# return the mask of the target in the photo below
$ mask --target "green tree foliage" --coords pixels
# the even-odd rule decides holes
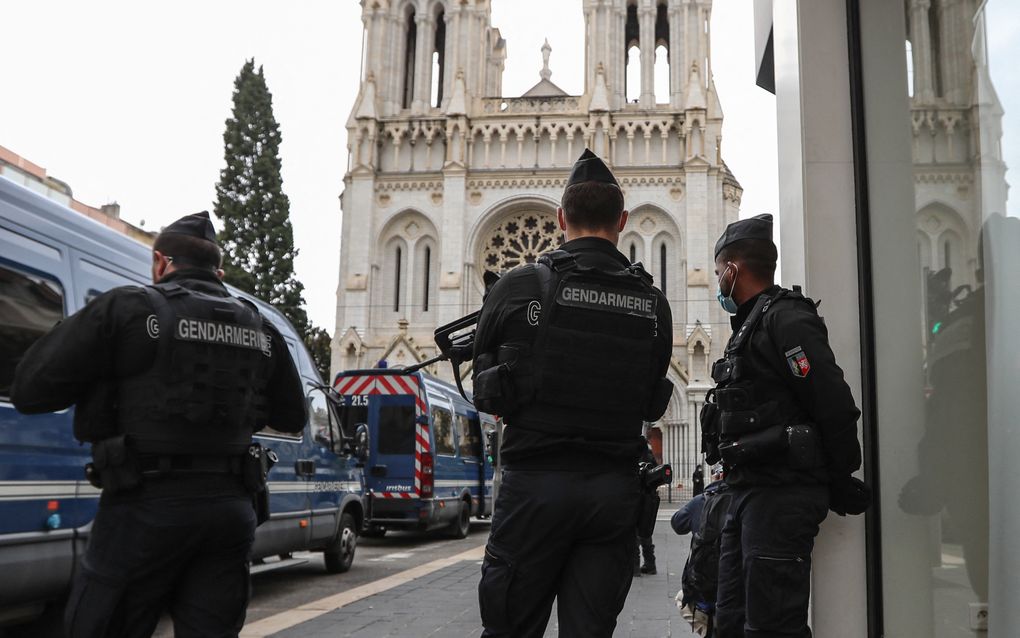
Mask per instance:
[[[319,372],[323,380],[328,383],[332,381],[329,376],[330,369],[331,347],[331,338],[329,333],[324,329],[317,327],[312,327],[308,334],[305,335],[305,342]]]
[[[225,168],[221,170],[214,210],[223,225],[219,238],[224,254],[224,281],[271,304],[282,312],[303,336],[324,376],[328,378],[329,356],[329,334],[312,325],[304,308],[303,284],[295,278],[294,260],[298,253],[294,245],[289,199],[283,191],[279,150],[282,135],[273,113],[272,100],[261,66],[256,69],[254,60],[247,60],[234,82],[232,115],[227,120],[224,134]]]

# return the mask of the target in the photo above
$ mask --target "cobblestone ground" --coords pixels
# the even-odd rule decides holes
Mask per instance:
[[[361,599],[275,634],[273,638],[372,638],[391,637],[418,638],[429,636],[447,638],[478,637],[481,633],[476,587],[479,579],[480,562],[472,560],[459,562],[388,590]],[[668,516],[672,511],[664,504],[654,538],[656,546],[658,574],[634,579],[625,608],[620,615],[614,637],[629,638],[687,637],[693,635],[676,608],[674,598],[680,587],[680,576],[687,554],[690,536],[676,536],[669,527]],[[554,637],[558,635],[555,607],[545,636]]]

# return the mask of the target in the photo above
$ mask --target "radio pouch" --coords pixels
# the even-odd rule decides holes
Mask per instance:
[[[770,457],[785,450],[787,444],[785,427],[779,425],[743,436],[738,441],[728,441],[720,444],[719,449],[723,462],[729,466],[742,465],[755,462]]]
[[[786,435],[788,446],[788,462],[791,468],[797,470],[804,470],[817,468],[825,466],[825,461],[818,434],[815,428],[807,424],[791,425],[786,428]]]

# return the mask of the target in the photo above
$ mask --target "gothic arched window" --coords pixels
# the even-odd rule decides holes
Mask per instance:
[[[416,59],[417,37],[417,29],[416,14],[413,8],[408,14],[406,20],[407,23],[405,43],[406,51],[404,62],[404,82],[402,102],[402,108],[410,108],[414,95],[415,65]]]
[[[424,251],[423,270],[423,297],[422,310],[425,312],[429,312],[431,278],[431,246],[426,246]]]
[[[641,92],[641,52],[639,47],[640,43],[640,29],[636,4],[630,4],[627,8],[627,14],[624,37],[625,63],[625,83],[624,87],[625,99],[629,102],[635,102],[639,100]]]
[[[437,108],[441,106],[443,98],[445,59],[445,51],[446,25],[445,14],[441,9],[436,16],[436,22],[433,52],[431,58],[432,70],[431,79],[432,83],[430,97],[432,106]]]
[[[394,288],[393,308],[394,312],[399,312],[400,310],[401,283],[402,267],[402,260],[403,254],[401,246],[396,246],[395,251]]]
[[[671,82],[672,78],[669,55],[670,45],[670,31],[667,6],[664,2],[659,2],[657,9],[655,32],[655,39],[656,45],[654,59],[654,86],[655,100],[657,104],[669,104],[672,88]]]
[[[667,288],[667,248],[665,243],[660,245],[660,256],[659,254],[660,270],[659,287],[665,296]]]
[[[630,244],[629,254],[630,260],[632,264],[636,262],[636,245],[633,241]]]

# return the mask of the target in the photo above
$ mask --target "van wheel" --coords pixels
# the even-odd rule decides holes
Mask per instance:
[[[449,534],[456,539],[462,539],[467,537],[470,527],[470,521],[471,509],[470,502],[463,499],[460,503],[460,507],[457,518],[451,524],[449,528]]]
[[[357,535],[354,517],[350,513],[344,512],[341,517],[339,531],[333,541],[324,551],[324,556],[326,571],[333,574],[347,572],[352,565],[357,545]]]

